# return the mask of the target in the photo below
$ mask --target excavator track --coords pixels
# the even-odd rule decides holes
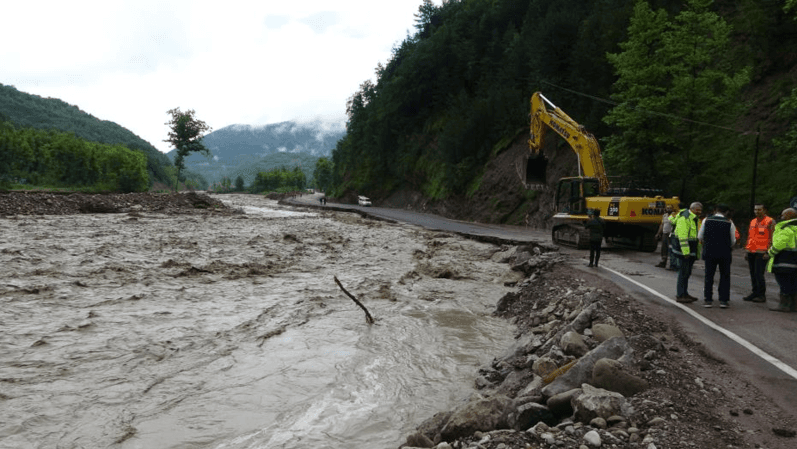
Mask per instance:
[[[566,224],[564,225],[555,226],[552,231],[552,241],[558,245],[566,246],[578,249],[589,249],[589,231],[582,226]]]
[[[655,232],[651,230],[638,228],[631,231],[623,233],[624,237],[607,237],[607,242],[616,247],[628,248],[645,252],[652,252],[657,249],[659,241],[655,237]]]

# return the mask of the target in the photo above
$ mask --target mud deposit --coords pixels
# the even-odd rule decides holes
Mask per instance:
[[[0,218],[0,327],[0,448],[300,448],[397,447],[419,422],[457,403],[470,393],[478,367],[512,343],[513,330],[505,321],[491,316],[496,303],[519,277],[505,265],[489,261],[497,247],[408,226],[372,221],[353,214],[289,209],[257,196],[214,196],[243,214],[176,214],[134,208],[132,212],[55,215],[12,215]],[[367,326],[363,312],[334,284],[333,275],[366,305],[378,323]]]

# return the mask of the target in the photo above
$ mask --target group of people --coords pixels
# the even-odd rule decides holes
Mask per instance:
[[[730,208],[725,205],[717,205],[713,214],[701,220],[703,204],[695,202],[677,212],[668,207],[656,237],[662,240],[662,257],[657,267],[666,268],[666,262],[670,260],[670,269],[678,270],[676,300],[680,303],[691,303],[698,299],[688,293],[689,280],[695,260],[701,258],[705,262],[704,307],[713,307],[713,288],[715,273],[719,271],[718,299],[720,308],[728,308],[730,299],[730,270],[733,248],[740,236],[730,216]],[[752,291],[743,301],[766,303],[765,271],[773,273],[780,288],[779,303],[768,308],[773,311],[788,312],[797,312],[797,209],[790,207],[783,210],[777,222],[767,215],[766,206],[757,203],[754,208],[755,217],[750,222],[744,256],[748,264]]]

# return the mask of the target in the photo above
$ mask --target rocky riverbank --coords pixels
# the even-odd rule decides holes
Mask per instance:
[[[423,422],[402,446],[445,449],[576,448],[794,448],[796,424],[785,416],[752,385],[682,332],[677,322],[648,310],[623,291],[590,272],[569,264],[567,258],[548,246],[531,246],[507,248],[494,256],[527,275],[515,293],[507,294],[497,305],[495,313],[517,325],[516,344],[479,371],[471,398],[453,410],[439,413]]]
[[[84,213],[101,213],[154,212],[172,214],[185,214],[214,212],[222,214],[237,213],[234,209],[229,208],[220,201],[203,193],[187,192],[178,194],[162,193],[90,194],[75,192],[21,191],[0,191],[0,216],[21,215],[64,215]]]

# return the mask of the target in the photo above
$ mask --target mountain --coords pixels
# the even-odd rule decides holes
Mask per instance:
[[[549,217],[558,177],[579,175],[579,164],[569,146],[552,131],[544,155],[571,156],[539,167],[547,167],[545,191],[527,190],[521,183],[488,185],[492,173],[520,178],[527,164],[521,151],[514,160],[502,157],[529,133],[530,97],[539,90],[600,141],[607,174],[637,181],[641,185],[678,195],[684,202],[701,201],[706,208],[723,202],[735,210],[740,221],[761,201],[779,212],[797,191],[797,9],[784,9],[784,1],[707,1],[657,0],[636,3],[625,0],[575,1],[526,0],[500,1],[462,0],[424,3],[416,16],[416,33],[394,46],[391,58],[375,67],[376,81],[364,81],[348,102],[347,136],[334,148],[332,184],[326,195],[348,199],[367,194],[378,206],[393,198],[421,197],[418,204],[428,209],[430,202],[462,199],[456,219],[470,220],[477,198],[489,202],[497,220],[517,224],[526,217]],[[512,188],[513,201],[499,201]],[[498,174],[493,169],[499,162],[507,165]]]
[[[338,141],[345,136],[344,124],[330,124],[319,121],[304,123],[287,121],[263,126],[255,126],[235,124],[214,131],[203,137],[203,143],[212,153],[210,159],[198,153],[190,153],[185,162],[185,168],[200,175],[211,183],[221,181],[225,176],[233,181],[238,175],[242,176],[246,184],[251,184],[258,172],[265,171],[283,166],[287,167],[300,166],[309,180],[315,167],[316,160],[321,157],[328,157]],[[176,149],[166,153],[172,161],[176,155]]]
[[[147,167],[151,182],[157,181],[169,183],[164,166],[171,166],[171,161],[153,146],[129,130],[113,122],[99,119],[81,110],[76,106],[55,98],[45,98],[19,91],[13,86],[0,84],[0,117],[4,116],[18,127],[28,127],[42,129],[51,129],[73,133],[78,137],[91,141],[108,144],[121,144],[131,149],[142,151],[147,157]]]

